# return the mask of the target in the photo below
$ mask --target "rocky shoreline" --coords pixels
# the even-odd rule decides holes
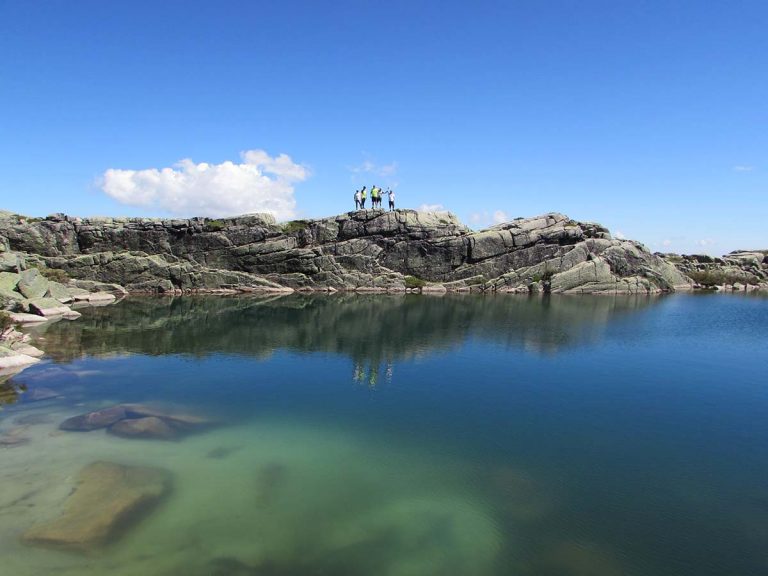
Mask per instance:
[[[224,219],[78,218],[59,214],[40,219],[0,212],[0,270],[40,267],[59,270],[71,278],[125,286],[129,292],[174,293],[197,291],[286,292],[296,290],[321,291],[434,291],[590,293],[611,294],[653,293],[694,289],[697,273],[706,283],[717,278],[700,276],[702,271],[723,271],[722,280],[741,279],[743,286],[768,286],[767,251],[735,253],[721,259],[654,254],[639,242],[614,238],[605,227],[594,223],[575,221],[557,212],[532,218],[521,218],[477,232],[469,229],[450,213],[362,210],[322,219],[277,223],[270,215],[256,214]]]
[[[81,218],[58,214],[38,219],[0,211],[0,309],[11,313],[0,339],[0,369],[33,363],[40,354],[10,325],[53,318],[76,319],[78,306],[108,304],[130,293],[286,293],[295,291],[406,292],[438,293],[447,292],[603,294],[649,294],[695,289],[768,290],[768,250],[735,252],[721,258],[652,253],[639,242],[614,238],[606,228],[596,223],[575,221],[559,213],[519,219],[474,232],[448,212],[360,210],[322,219],[278,223],[268,214],[255,214],[223,219]]]

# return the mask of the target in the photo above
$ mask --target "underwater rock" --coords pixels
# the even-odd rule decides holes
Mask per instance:
[[[138,418],[129,418],[121,420],[115,423],[108,428],[109,433],[126,438],[157,439],[169,440],[178,438],[180,432],[164,420],[154,416]]]
[[[535,575],[548,576],[622,576],[626,573],[616,559],[606,550],[590,542],[565,541],[549,549],[535,565]]]
[[[132,438],[157,439],[175,439],[183,433],[191,432],[204,426],[211,424],[211,420],[191,414],[168,412],[157,408],[139,404],[119,404],[114,406],[67,419],[60,426],[60,430],[75,431],[89,431],[102,428],[109,428],[109,432],[118,436]]]
[[[0,436],[0,446],[7,447],[12,447],[22,445],[28,443],[31,439],[21,434],[27,430],[28,426],[27,425],[14,427]]]
[[[85,552],[108,543],[130,525],[137,521],[141,515],[148,512],[170,489],[171,481],[170,473],[162,469],[122,465],[110,462],[98,461],[87,466],[79,472],[74,490],[64,504],[64,511],[58,518],[31,528],[21,538],[25,544],[68,549]]]
[[[256,499],[258,504],[262,506],[271,502],[275,497],[280,487],[284,482],[288,470],[284,464],[278,462],[274,462],[265,465],[258,470],[256,478]]]
[[[57,398],[61,397],[61,394],[49,388],[43,387],[39,387],[31,390],[25,395],[25,399],[31,402],[40,401]]]
[[[525,471],[508,466],[503,466],[495,471],[492,480],[494,490],[500,494],[501,507],[506,515],[516,522],[530,522],[538,520],[552,513],[555,506],[553,498],[545,485]]]
[[[119,405],[69,418],[61,423],[59,427],[61,430],[74,431],[89,431],[107,427],[125,418],[126,418],[126,410],[120,405]]]
[[[222,459],[227,457],[231,454],[239,449],[239,447],[219,447],[212,449],[206,453],[206,458],[217,459]]]
[[[128,418],[156,417],[179,427],[187,427],[191,428],[213,424],[209,419],[193,414],[167,411],[156,407],[140,404],[129,403],[118,405],[125,410]]]

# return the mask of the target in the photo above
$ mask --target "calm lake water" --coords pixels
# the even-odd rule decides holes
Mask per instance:
[[[0,433],[29,440],[0,451],[0,573],[10,575],[303,575],[740,576],[768,574],[768,299],[738,296],[596,297],[445,296],[291,296],[276,298],[230,297],[132,298],[110,307],[85,309],[81,319],[34,329],[48,355],[44,361],[6,382],[0,418]],[[160,467],[172,472],[174,489],[160,505],[101,550],[87,555],[27,546],[19,538],[29,527],[57,515],[79,469],[96,460]],[[177,441],[124,439],[99,430],[85,433],[57,430],[63,419],[123,401],[170,405],[215,419],[219,425]],[[54,391],[61,397],[34,401],[36,391]]]

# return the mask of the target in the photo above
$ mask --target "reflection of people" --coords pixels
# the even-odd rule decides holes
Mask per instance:
[[[388,192],[389,200],[389,210],[392,211],[395,209],[395,193],[391,188]]]
[[[353,381],[356,382],[361,382],[364,376],[363,369],[362,365],[358,362],[356,361],[355,363],[353,375]]]

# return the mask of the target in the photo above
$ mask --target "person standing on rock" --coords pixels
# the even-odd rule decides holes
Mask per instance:
[[[379,201],[379,193],[380,189],[375,185],[374,185],[371,190],[371,197],[372,209],[376,209],[377,206]]]
[[[393,211],[395,208],[395,193],[394,191],[390,189],[387,193],[388,194],[389,204],[389,211]]]
[[[357,210],[361,209],[362,199],[361,193],[360,190],[356,190],[355,195],[354,193],[355,206],[355,210]]]
[[[367,193],[366,188],[364,185],[360,192],[361,196],[360,203],[360,209],[365,209],[365,204]]]

